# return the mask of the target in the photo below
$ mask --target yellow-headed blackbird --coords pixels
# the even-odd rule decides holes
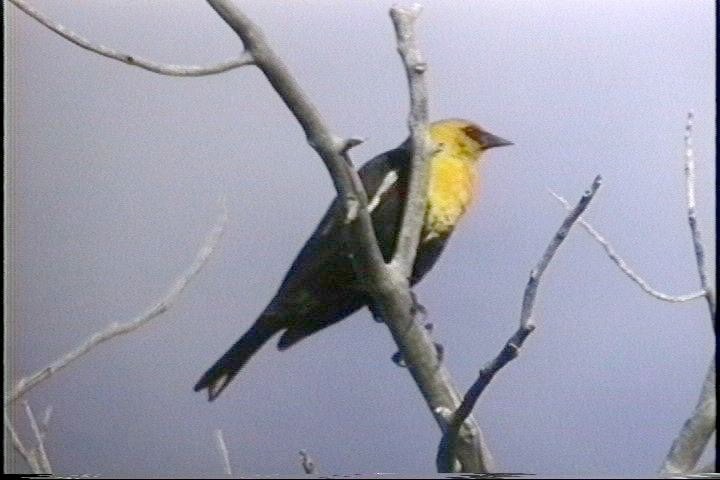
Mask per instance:
[[[371,301],[360,288],[343,241],[344,208],[336,198],[318,226],[295,259],[276,294],[252,326],[202,377],[194,387],[195,392],[207,388],[210,401],[216,398],[257,350],[276,333],[284,330],[277,347],[284,350],[309,335],[345,318]],[[513,144],[488,132],[468,121],[452,119],[431,123],[430,134],[437,148],[431,159],[427,209],[411,280],[413,286],[430,270],[440,255],[451,233],[472,199],[476,163],[486,149]],[[409,139],[399,147],[379,155],[360,168],[359,175],[368,194],[372,222],[381,251],[387,262],[392,257],[406,197],[411,151]]]

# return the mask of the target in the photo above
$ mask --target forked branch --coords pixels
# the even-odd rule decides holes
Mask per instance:
[[[445,411],[441,412],[448,420],[449,426],[439,445],[437,458],[438,470],[443,471],[451,471],[454,465],[455,452],[457,445],[458,433],[480,397],[495,375],[506,365],[518,356],[519,352],[525,341],[535,328],[533,313],[539,283],[544,272],[560,246],[568,235],[572,227],[587,208],[601,185],[601,177],[597,176],[589,189],[582,197],[574,209],[568,214],[548,246],[537,265],[531,272],[523,297],[519,328],[511,337],[500,352],[494,359],[481,369],[477,379],[465,395],[461,404],[454,412]]]
[[[372,298],[375,309],[385,321],[415,381],[440,427],[445,429],[446,423],[436,410],[440,407],[454,409],[460,404],[459,394],[453,385],[448,372],[438,360],[434,343],[425,329],[414,320],[414,303],[409,286],[409,274],[417,245],[410,237],[408,229],[418,229],[424,213],[418,202],[409,217],[405,218],[400,238],[403,244],[398,263],[385,264],[378,245],[369,215],[367,195],[356,171],[352,168],[347,147],[356,144],[331,133],[318,111],[310,102],[284,64],[271,48],[260,29],[229,0],[207,0],[212,7],[240,37],[245,48],[305,131],[309,143],[323,160],[331,176],[340,200],[346,211],[348,248],[351,252],[356,276]],[[418,61],[419,55],[402,55],[411,84],[412,102],[410,122],[416,163],[422,164],[428,151],[423,137],[427,117],[422,79],[425,62]],[[458,440],[457,456],[464,472],[486,472],[490,469],[491,457],[478,426],[469,417]],[[412,53],[413,22],[417,15],[417,7],[410,10],[395,8],[393,16],[403,52]],[[424,195],[422,173],[414,179],[419,186],[410,196]]]
[[[660,469],[661,474],[686,473],[693,472],[712,435],[717,429],[716,368],[714,357],[710,363],[695,409],[686,421],[674,441]],[[688,214],[688,218],[701,287],[704,292],[710,315],[713,331],[717,333],[716,312],[716,307],[714,291],[708,280],[707,269],[699,225],[696,216],[695,181],[695,162],[692,141],[693,113],[689,111],[687,120],[685,138],[685,159],[686,195]]]

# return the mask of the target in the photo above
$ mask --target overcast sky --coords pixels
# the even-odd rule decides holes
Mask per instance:
[[[36,412],[53,406],[46,447],[57,474],[218,475],[223,467],[212,432],[222,427],[235,472],[300,474],[298,450],[307,449],[323,473],[432,473],[439,432],[409,374],[389,361],[396,348],[386,328],[363,311],[281,353],[268,343],[215,403],[191,389],[201,374],[248,328],[274,294],[288,266],[335,194],[328,176],[299,127],[259,72],[252,67],[204,78],[163,77],[92,54],[58,37],[6,2],[6,159],[7,240],[6,339],[9,379],[16,380],[44,366],[111,322],[128,321],[155,303],[189,264],[219,214],[218,197],[226,195],[230,221],[216,253],[172,309],[141,331],[110,341],[27,395]],[[686,217],[683,168],[683,135],[687,111],[694,110],[698,213],[713,279],[715,258],[715,175],[714,4],[709,0],[487,1],[427,1],[416,31],[428,64],[431,117],[467,117],[516,145],[490,151],[482,165],[477,198],[433,272],[416,288],[458,387],[464,391],[516,328],[526,279],[566,213],[547,191],[548,187],[574,202],[600,173],[605,183],[585,216],[651,285],[673,295],[700,289]],[[537,329],[517,360],[500,373],[474,411],[501,471],[543,474],[649,475],[656,471],[696,400],[714,345],[706,303],[669,304],[650,297],[624,276],[585,231],[574,229],[545,274],[536,307]],[[392,1],[255,1],[237,2],[262,29],[336,133],[368,138],[351,153],[358,164],[404,140],[409,96],[387,13]],[[33,5],[87,38],[135,55],[175,64],[211,64],[239,54],[243,45],[204,1],[32,1]],[[26,418],[15,415],[20,434],[30,442]]]

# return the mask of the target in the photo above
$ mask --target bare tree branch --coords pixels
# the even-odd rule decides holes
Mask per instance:
[[[43,417],[39,424],[42,437],[45,438],[48,428],[50,419],[53,411],[52,406],[47,406],[43,415]]]
[[[680,432],[674,441],[668,454],[660,470],[661,474],[687,473],[693,470],[706,447],[709,440],[716,428],[716,393],[715,389],[716,377],[716,366],[713,358],[710,364],[708,371],[704,380],[699,399],[692,414],[684,424]]]
[[[231,475],[233,474],[230,462],[228,450],[226,444],[224,440],[223,434],[221,429],[215,429],[215,435],[217,446],[223,460],[224,470],[227,475]]]
[[[427,67],[414,39],[414,24],[421,11],[420,6],[416,4],[408,9],[393,7],[390,12],[396,33],[399,52],[404,65],[409,86],[411,104],[408,123],[410,129],[413,155],[411,175],[405,212],[398,238],[398,243],[391,265],[403,280],[409,279],[415,259],[426,207],[430,163],[427,161],[435,147],[428,138],[428,97],[424,76]],[[449,424],[440,412],[451,408],[455,409],[459,404],[459,394],[453,385],[449,374],[438,358],[435,346],[427,330],[399,311],[385,320],[412,375],[423,393],[430,408],[444,433]],[[441,471],[488,472],[494,467],[492,457],[481,430],[473,418],[468,418],[457,443],[456,462]],[[405,288],[409,294],[409,284]],[[410,302],[415,303],[411,297]]]
[[[689,294],[673,296],[659,291],[650,286],[648,282],[630,268],[625,260],[619,256],[610,242],[606,239],[590,224],[583,218],[583,217],[579,217],[578,222],[603,248],[610,259],[619,267],[622,272],[648,294],[660,300],[674,303],[690,301],[705,296],[705,291],[700,291]],[[571,205],[561,196],[549,189],[550,194],[563,204],[567,210],[571,210]]]
[[[697,404],[692,414],[684,424],[680,432],[674,441],[660,471],[662,473],[682,473],[691,472],[696,466],[712,434],[716,429],[716,392],[715,388],[716,374],[715,358],[713,358],[708,369]],[[685,166],[688,219],[693,243],[700,282],[707,302],[713,328],[716,333],[716,308],[713,290],[708,281],[703,245],[696,215],[695,184],[695,168],[692,139],[693,114],[689,111],[686,127],[685,140]]]
[[[477,379],[465,395],[461,404],[450,417],[449,426],[440,443],[436,460],[439,471],[449,471],[453,468],[458,432],[472,411],[476,403],[497,372],[518,356],[519,351],[527,337],[533,332],[536,327],[533,317],[533,311],[538,288],[541,277],[560,246],[568,235],[570,230],[589,205],[601,185],[602,177],[598,175],[594,180],[590,188],[582,197],[576,206],[567,216],[551,241],[537,265],[531,272],[524,294],[519,328],[507,342],[499,354],[490,362],[481,369]],[[447,416],[449,412],[442,412]]]
[[[698,272],[702,289],[705,294],[714,331],[717,331],[715,315],[716,311],[715,299],[712,287],[709,285],[703,245],[702,242],[700,228],[697,221],[696,210],[695,187],[695,164],[693,147],[692,142],[693,113],[689,112],[687,117],[686,132],[684,137],[685,145],[685,167],[688,219],[695,253]]]
[[[696,474],[717,473],[717,469],[714,461],[712,461],[692,471],[692,474]],[[699,476],[695,478],[703,478],[698,475]],[[704,478],[711,478],[708,476]]]
[[[36,448],[39,466],[44,474],[53,474],[52,469],[47,454],[44,443],[44,436],[39,426],[33,411],[27,401],[23,401],[24,407],[32,430],[35,437],[37,447]]]
[[[360,268],[364,274],[372,279],[383,277],[383,258],[377,243],[367,207],[368,200],[361,181],[356,171],[352,168],[348,153],[350,147],[358,144],[359,138],[344,139],[332,134],[319,112],[304,93],[282,60],[273,51],[261,30],[238,8],[229,0],[208,0],[209,4],[238,35],[257,66],[263,73],[302,127],[310,145],[320,156],[329,172],[342,203],[346,210],[350,233],[350,237],[356,259],[356,268]]]
[[[34,387],[71,363],[87,354],[100,344],[121,335],[127,334],[140,328],[173,307],[182,292],[207,262],[214,251],[218,242],[224,231],[227,220],[227,211],[224,201],[222,201],[222,211],[215,225],[208,235],[190,267],[177,279],[162,299],[144,313],[129,322],[123,323],[113,323],[103,330],[92,335],[83,343],[42,369],[31,375],[20,379],[5,400],[6,406],[15,401]]]
[[[99,44],[95,44],[53,20],[33,7],[23,0],[9,0],[12,4],[50,30],[82,48],[106,57],[159,74],[171,76],[186,77],[194,77],[211,75],[225,72],[237,68],[253,64],[252,59],[249,55],[244,53],[237,58],[227,60],[218,64],[207,66],[186,66],[160,63],[133,55],[117,51]]]
[[[429,159],[434,148],[430,140],[428,128],[428,94],[424,74],[428,68],[415,41],[414,24],[421,12],[421,6],[416,4],[408,9],[396,7],[390,9],[390,15],[395,28],[399,53],[405,67],[410,93],[410,112],[408,120],[413,156],[407,198],[401,228],[398,235],[397,245],[391,265],[399,270],[407,279],[411,276],[427,204],[427,195],[430,166]]]
[[[35,451],[27,448],[25,446],[20,439],[12,424],[8,415],[7,410],[4,410],[4,423],[5,429],[9,432],[11,441],[13,448],[27,463],[34,474],[42,474],[43,472],[36,458]]]
[[[386,265],[379,249],[368,211],[368,198],[357,173],[351,166],[347,151],[357,141],[341,139],[331,133],[317,110],[310,102],[281,60],[270,47],[260,29],[229,0],[206,0],[240,37],[246,49],[303,128],[309,143],[318,153],[327,167],[346,213],[347,236],[356,276],[373,300],[374,305],[388,326],[411,373],[441,429],[447,428],[446,420],[436,410],[441,407],[455,410],[460,403],[460,395],[453,385],[448,372],[437,358],[435,346],[426,329],[414,321],[414,303],[410,290],[408,277],[396,268]],[[464,472],[487,472],[491,467],[491,456],[485,445],[480,428],[469,418],[463,425],[458,442],[457,455]],[[411,268],[404,264],[403,272]]]
[[[299,450],[299,454],[301,457],[301,465],[303,469],[306,474],[317,474],[316,464],[313,460],[305,450]]]

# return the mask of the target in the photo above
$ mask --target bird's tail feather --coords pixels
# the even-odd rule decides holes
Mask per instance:
[[[194,387],[194,391],[200,391],[207,388],[209,401],[214,400],[220,394],[254,354],[280,329],[271,323],[269,317],[261,316],[249,330],[208,370],[204,374]]]

